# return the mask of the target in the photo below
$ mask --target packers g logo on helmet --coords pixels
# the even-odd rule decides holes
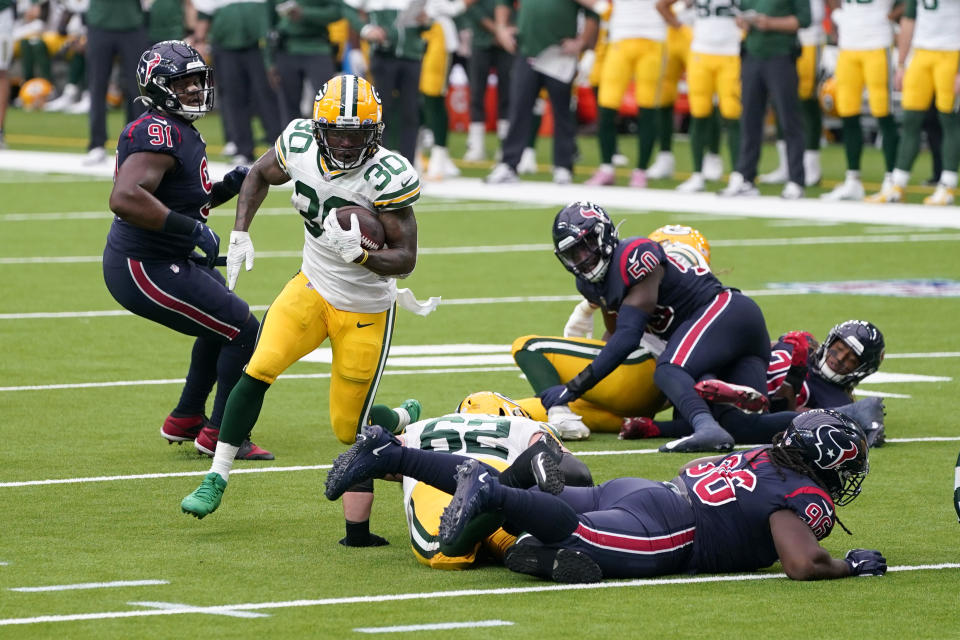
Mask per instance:
[[[710,261],[710,245],[706,238],[697,230],[691,227],[683,225],[665,225],[652,232],[648,237],[656,242],[660,244],[668,243],[678,243],[687,245],[694,248],[705,260],[709,267]]]
[[[322,158],[332,169],[345,170],[357,168],[375,154],[382,139],[383,128],[381,99],[374,88],[365,78],[346,74],[333,77],[322,86],[315,99],[313,111],[314,136],[317,141]]]
[[[461,402],[457,409],[456,413],[468,413],[507,416],[514,416],[530,418],[529,414],[517,403],[511,399],[499,393],[488,391],[482,391],[470,394]]]

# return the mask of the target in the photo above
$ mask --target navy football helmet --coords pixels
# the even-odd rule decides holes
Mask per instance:
[[[855,320],[848,320],[833,327],[817,350],[814,359],[814,369],[822,378],[846,387],[852,387],[879,369],[884,357],[885,344],[882,333],[870,322]],[[859,365],[851,371],[842,373],[834,371],[827,363],[828,352],[837,340],[844,342],[859,359]]]
[[[788,450],[797,451],[815,474],[816,478],[828,491],[835,504],[840,507],[849,503],[860,493],[861,485],[869,470],[867,441],[863,430],[854,422],[837,411],[826,409],[819,409],[800,413],[791,423],[775,446]]]
[[[214,90],[211,70],[197,50],[183,41],[170,40],[157,43],[141,55],[137,70],[137,80],[141,95],[139,101],[190,122],[194,121],[212,110],[214,103]],[[193,87],[180,87],[184,78],[193,78]]]
[[[559,211],[555,218],[552,231],[555,254],[567,270],[576,276],[594,283],[602,281],[608,269],[618,242],[617,231],[606,211],[598,205],[584,201],[571,203]]]

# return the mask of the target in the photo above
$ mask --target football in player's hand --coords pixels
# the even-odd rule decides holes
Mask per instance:
[[[379,250],[383,248],[385,239],[385,234],[383,226],[376,214],[360,205],[344,205],[336,209],[336,214],[341,228],[347,230],[351,228],[351,215],[356,214],[361,234],[361,247],[367,250]]]

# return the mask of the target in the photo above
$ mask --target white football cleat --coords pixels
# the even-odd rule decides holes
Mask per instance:
[[[100,164],[106,161],[106,154],[103,147],[95,147],[88,150],[82,161],[82,164],[88,166]]]
[[[533,174],[538,171],[535,148],[530,147],[526,147],[523,151],[519,162],[516,169],[516,173],[520,175]]]
[[[701,192],[705,190],[705,179],[702,173],[697,173],[695,172],[686,180],[677,186],[676,191],[684,193],[690,193]]]
[[[560,185],[567,185],[573,183],[572,173],[570,170],[563,167],[555,167],[553,170],[553,183]]]
[[[937,185],[937,186],[933,194],[929,196],[925,197],[923,201],[924,205],[939,206],[945,206],[953,204],[954,200],[954,189],[948,187],[942,183]]]
[[[706,153],[703,158],[702,167],[702,171],[703,175],[706,180],[715,181],[722,179],[723,173],[723,162],[720,154]]]
[[[520,182],[517,173],[508,165],[504,163],[500,163],[495,165],[489,174],[484,178],[484,182],[490,184],[510,184]]]
[[[789,181],[784,187],[781,193],[780,197],[784,199],[791,200],[803,198],[804,194],[804,188],[795,182]]]
[[[630,163],[629,158],[625,155],[621,153],[615,153],[612,157],[611,163],[615,167],[627,167]]]
[[[882,188],[880,192],[867,197],[863,200],[870,203],[891,203],[902,202],[904,194],[904,189],[896,185],[891,183],[888,187]]]
[[[865,196],[865,191],[862,183],[859,179],[847,177],[844,182],[838,185],[831,191],[820,196],[820,200],[831,201],[842,201],[846,200],[859,201],[863,200]]]
[[[730,174],[727,187],[717,193],[724,197],[736,197],[759,196],[759,191],[755,185],[751,182],[746,181],[741,173],[735,171]]]
[[[667,179],[672,178],[675,168],[675,160],[671,151],[659,151],[655,160],[651,166],[646,171],[646,177],[649,179]]]
[[[590,430],[582,421],[582,417],[571,411],[567,404],[554,406],[547,411],[548,423],[555,427],[563,440],[584,440],[589,438],[590,434]]]
[[[822,178],[822,173],[820,161],[820,152],[817,150],[805,150],[803,157],[803,163],[805,175],[805,182],[804,186],[808,187],[818,185]]]

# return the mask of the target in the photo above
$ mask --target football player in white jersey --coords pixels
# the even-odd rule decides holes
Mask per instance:
[[[960,91],[960,0],[907,0],[898,40],[898,60],[894,89],[902,89],[903,129],[891,184],[867,199],[872,202],[897,202],[903,199],[913,163],[919,151],[921,131],[924,115],[931,103],[935,104],[943,131],[943,169],[935,192],[923,200],[926,205],[947,205],[953,203],[958,179],[958,166],[960,162],[960,114],[957,109]]]
[[[302,270],[289,281],[265,314],[255,352],[228,401],[212,466],[200,487],[181,502],[182,510],[201,519],[218,508],[237,447],[258,418],[265,393],[283,371],[329,338],[333,352],[329,398],[330,422],[336,437],[345,444],[353,443],[361,427],[373,421],[395,432],[419,418],[420,404],[412,399],[395,410],[373,403],[392,337],[397,297],[395,279],[413,272],[417,255],[417,225],[412,206],[420,194],[419,175],[403,156],[380,147],[383,125],[380,99],[371,83],[354,75],[338,75],[327,82],[316,95],[312,119],[291,120],[273,147],[256,161],[241,189],[227,259],[228,287],[235,287],[242,263],[250,271],[255,254],[248,230],[271,185],[293,182],[293,205],[305,220]],[[348,535],[340,542],[348,546],[379,546],[387,542],[369,531],[369,516],[373,498],[372,485],[353,487],[343,496]],[[349,229],[342,229],[334,212],[337,207],[356,204],[375,212],[385,230],[385,246],[380,250],[364,250],[355,216]]]
[[[646,172],[656,139],[658,112],[663,103],[661,84],[665,68],[666,44],[666,25],[655,7],[655,0],[618,0],[613,6],[609,24],[609,42],[603,62],[598,90],[598,140],[600,148],[601,163],[594,175],[585,182],[589,185],[612,185],[616,182],[612,159],[616,149],[616,132],[615,119],[624,94],[632,79],[638,110],[636,119],[639,143],[637,165],[630,175],[629,187],[645,187],[647,182]]]
[[[739,149],[740,116],[742,112],[740,72],[740,44],[743,34],[735,19],[736,2],[732,0],[690,0],[695,7],[691,51],[687,65],[687,80],[691,119],[690,128],[690,142],[693,164],[692,176],[676,188],[682,192],[696,192],[705,190],[706,179],[703,172],[704,158],[716,95],[727,136],[732,166],[736,166]],[[676,27],[680,21],[669,10],[669,0],[658,0],[657,8],[669,25]]]
[[[891,108],[892,65],[890,57],[893,40],[893,24],[889,17],[897,0],[875,0],[856,2],[830,0],[832,8],[831,18],[837,26],[839,34],[838,43],[839,52],[834,76],[836,80],[836,111],[842,121],[843,140],[848,168],[844,182],[821,198],[828,200],[863,200],[864,189],[860,179],[860,165],[863,143],[863,136],[860,119],[864,85],[867,91],[870,113],[877,121],[881,133],[885,168],[885,184],[890,182],[896,156],[899,134]]]
[[[348,487],[375,477],[402,481],[405,511],[414,555],[421,563],[436,569],[465,569],[475,562],[482,547],[498,560],[517,537],[500,528],[500,522],[495,518],[477,524],[453,547],[441,545],[438,538],[440,516],[451,499],[455,484],[456,467],[467,459],[479,460],[506,485],[527,488],[536,485],[543,491],[557,494],[566,486],[590,486],[594,483],[589,469],[561,445],[548,425],[532,420],[515,401],[498,393],[484,391],[471,394],[462,401],[455,412],[409,425],[399,437],[394,437],[377,426],[365,427],[354,446],[335,460],[327,477],[325,495],[333,501]]]

